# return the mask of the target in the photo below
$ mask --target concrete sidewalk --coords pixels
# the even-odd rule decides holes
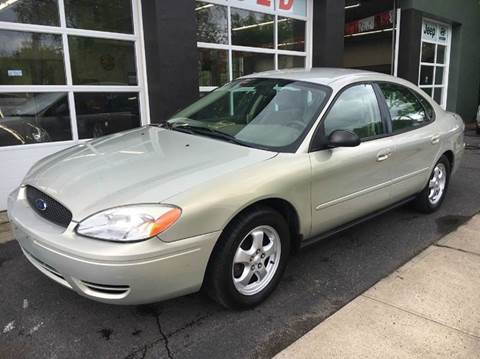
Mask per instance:
[[[464,225],[429,248],[348,304],[276,356],[276,358],[448,358],[480,358],[480,213]]]

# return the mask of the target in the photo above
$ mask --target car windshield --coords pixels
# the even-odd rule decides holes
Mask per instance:
[[[252,78],[238,80],[219,88],[197,101],[168,120],[166,124],[169,128],[202,135],[214,137],[249,146],[282,152],[294,152],[298,147],[330,94],[330,89],[324,86],[292,80]]]

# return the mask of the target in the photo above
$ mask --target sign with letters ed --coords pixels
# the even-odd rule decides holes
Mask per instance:
[[[260,11],[267,9],[269,10],[276,11],[281,15],[283,13],[286,15],[307,16],[307,0],[230,0],[229,2],[232,6],[241,8],[245,7]]]

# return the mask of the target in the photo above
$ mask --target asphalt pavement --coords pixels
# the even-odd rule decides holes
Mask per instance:
[[[278,288],[266,302],[255,309],[241,312],[225,310],[199,293],[165,302],[142,306],[115,306],[98,303],[84,298],[48,279],[27,262],[14,240],[0,245],[0,358],[254,358],[268,358],[279,352],[328,317],[429,246],[464,223],[480,210],[480,137],[468,132],[466,153],[461,168],[451,182],[448,195],[440,211],[430,215],[419,214],[406,205],[382,215],[303,250],[291,259],[284,277]]]

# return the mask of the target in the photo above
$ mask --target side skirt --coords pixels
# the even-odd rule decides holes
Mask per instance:
[[[415,195],[395,203],[394,204],[374,212],[368,215],[347,223],[314,237],[303,240],[300,244],[300,249],[307,247],[333,235],[343,231],[363,222],[367,221],[391,210],[414,200],[416,197]]]

